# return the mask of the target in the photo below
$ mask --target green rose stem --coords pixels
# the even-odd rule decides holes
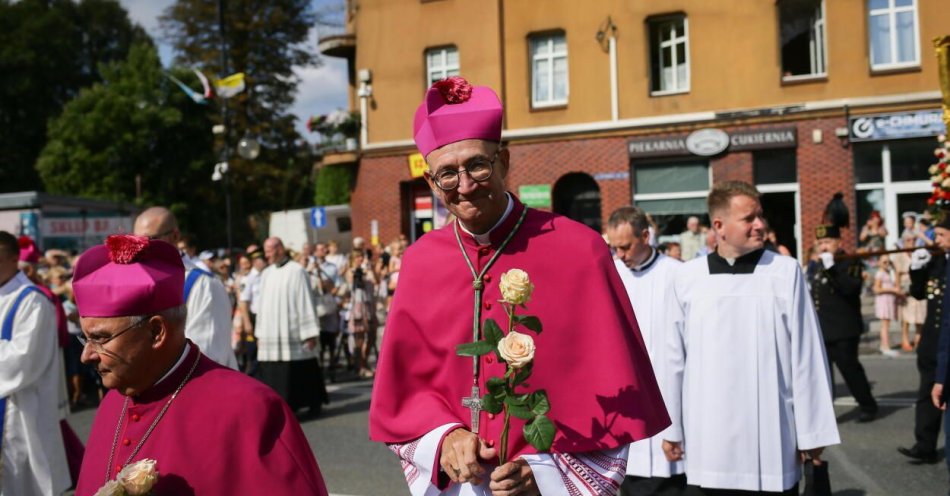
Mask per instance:
[[[508,446],[508,437],[510,425],[510,416],[509,407],[506,401],[503,405],[504,413],[503,428],[500,440],[499,453],[499,460],[501,465],[505,464],[507,460]],[[505,389],[508,397],[514,396],[514,374],[509,363],[505,376]],[[514,311],[515,305],[505,302],[503,304],[508,315],[508,330],[506,335],[510,334],[514,329]]]

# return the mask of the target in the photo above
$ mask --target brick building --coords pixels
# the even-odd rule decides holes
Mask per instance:
[[[599,229],[614,208],[634,202],[652,213],[660,228],[661,239],[675,239],[689,215],[705,215],[704,199],[712,183],[735,178],[756,184],[763,194],[763,210],[781,242],[797,253],[811,245],[812,233],[834,192],[843,192],[852,213],[852,228],[844,232],[850,247],[872,209],[883,212],[892,245],[899,232],[902,211],[923,211],[929,188],[927,169],[933,161],[934,136],[942,131],[937,69],[930,40],[943,34],[941,0],[600,0],[588,2],[545,0],[466,2],[459,0],[349,0],[346,33],[320,38],[322,53],[348,58],[351,76],[350,106],[363,114],[359,153],[326,157],[327,163],[349,163],[356,171],[351,203],[354,233],[386,242],[402,233],[413,239],[443,222],[444,213],[420,177],[424,166],[412,143],[411,116],[430,82],[455,74],[496,90],[506,106],[503,140],[512,153],[508,187],[528,204],[562,213]]]

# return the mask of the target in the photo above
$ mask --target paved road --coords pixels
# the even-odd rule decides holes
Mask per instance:
[[[947,494],[947,470],[943,460],[935,465],[913,465],[895,451],[897,446],[910,444],[913,440],[913,400],[917,381],[913,354],[895,358],[884,358],[877,354],[864,354],[862,358],[882,407],[880,419],[868,424],[855,423],[854,400],[849,396],[841,396],[835,402],[843,444],[828,450],[834,494],[843,496],[912,494],[917,495]],[[371,382],[355,381],[331,385],[332,403],[321,418],[303,423],[304,430],[312,446],[331,492],[340,495],[368,496],[382,494],[407,494],[398,461],[386,448],[367,440],[367,419]],[[73,415],[70,420],[82,438],[87,437],[94,410],[86,410]],[[839,376],[837,388],[840,396],[848,394]]]

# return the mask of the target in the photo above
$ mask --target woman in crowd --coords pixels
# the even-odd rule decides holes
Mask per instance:
[[[880,352],[884,355],[890,357],[899,356],[898,352],[892,349],[889,340],[889,325],[891,321],[896,319],[897,303],[897,298],[903,298],[904,294],[897,285],[896,277],[888,256],[884,255],[878,258],[878,270],[874,277],[873,291],[875,295],[875,316],[881,321],[880,342]]]
[[[368,363],[369,351],[375,347],[377,322],[376,313],[375,293],[377,279],[374,271],[367,262],[365,252],[361,250],[355,250],[351,253],[346,278],[350,291],[348,310],[348,327],[352,337],[352,353],[355,358],[357,370],[361,378],[373,377],[374,373]]]

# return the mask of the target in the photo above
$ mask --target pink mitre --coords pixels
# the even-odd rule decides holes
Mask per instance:
[[[183,296],[185,272],[178,250],[169,243],[134,235],[112,235],[107,238],[104,244],[93,247],[83,253],[74,267],[73,289],[79,313],[83,317],[111,317],[149,315],[184,304]]]
[[[468,139],[478,139],[499,142],[501,138],[503,107],[496,93],[487,86],[473,86],[463,78],[457,76],[436,82],[428,90],[424,100],[415,113],[413,131],[415,143],[424,157],[434,150],[448,144]]]
[[[28,236],[21,236],[18,238],[19,254],[19,261],[34,264],[38,263],[40,259],[40,253],[32,238]]]

